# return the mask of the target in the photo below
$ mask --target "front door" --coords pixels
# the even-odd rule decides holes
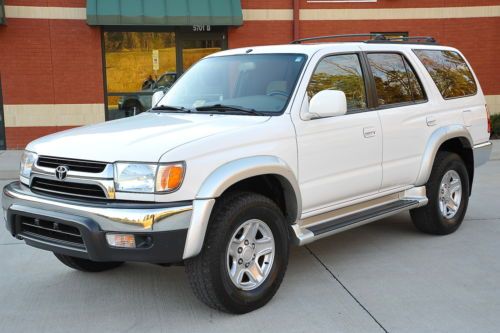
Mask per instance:
[[[367,92],[367,86],[363,75],[364,71],[361,62],[361,54],[354,54],[328,55],[321,60],[312,75],[305,94],[302,111],[307,111],[310,99],[318,92],[326,89],[341,90],[346,94],[348,109],[347,115],[296,122],[297,139],[299,159],[299,179],[301,190],[304,214],[312,214],[316,211],[327,211],[331,207],[365,195],[376,194],[379,190],[382,178],[382,137],[380,120],[377,111],[368,111]]]
[[[0,150],[5,150],[6,148],[5,125],[4,117],[3,100],[2,89],[1,74],[0,76]]]

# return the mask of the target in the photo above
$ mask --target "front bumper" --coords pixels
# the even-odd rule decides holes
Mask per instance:
[[[50,197],[32,192],[28,187],[17,181],[6,186],[3,191],[2,203],[7,228],[13,236],[24,240],[29,245],[46,250],[96,261],[136,261],[158,263],[173,263],[182,261],[185,251],[187,234],[192,222],[193,202],[161,203],[97,202],[70,200]],[[108,232],[133,234],[143,242],[136,248],[117,248],[109,246],[105,236]],[[79,234],[81,240],[74,235]]]

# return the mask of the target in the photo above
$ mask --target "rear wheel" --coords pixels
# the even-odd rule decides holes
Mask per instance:
[[[97,262],[85,259],[54,253],[57,259],[67,266],[73,269],[86,272],[99,272],[112,269],[117,267],[123,264],[123,262]]]
[[[202,251],[198,256],[186,261],[186,271],[191,285],[196,296],[203,302],[213,308],[227,312],[236,313],[247,313],[265,305],[274,295],[279,288],[287,267],[289,251],[288,232],[283,214],[273,201],[261,195],[252,193],[234,193],[221,198],[217,203],[210,221]]]
[[[466,167],[460,156],[454,153],[442,151],[437,154],[429,180],[426,186],[427,195],[429,199],[428,205],[410,211],[413,222],[417,229],[426,233],[438,235],[444,235],[452,233],[458,229],[464,219],[468,204],[469,194],[469,179]]]

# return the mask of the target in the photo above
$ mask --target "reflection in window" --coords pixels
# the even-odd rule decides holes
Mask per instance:
[[[477,88],[474,78],[469,68],[463,58],[457,52],[440,50],[414,50],[415,53],[427,69],[443,97],[444,98],[452,98],[470,96],[476,94]]]
[[[182,48],[183,65],[184,72],[188,69],[196,62],[204,57],[208,55],[222,50],[222,42],[219,40],[187,40],[182,42],[183,50]]]
[[[413,100],[411,90],[410,83],[402,57],[398,54],[392,54],[386,53],[384,54],[367,54],[368,58],[375,82],[379,105],[388,105],[409,102]]]
[[[257,112],[276,113],[283,112],[293,91],[306,59],[306,55],[298,54],[241,54],[206,58],[196,63],[182,76],[159,103],[163,105],[182,107],[189,109],[213,106],[219,104],[236,107],[251,109]]]
[[[410,83],[411,93],[412,91],[413,100],[416,102],[422,102],[427,100],[423,90],[422,86],[413,69],[409,63],[408,63],[405,58],[405,64],[407,71]]]
[[[156,83],[161,80],[162,89],[167,88],[167,84],[171,84],[176,75],[176,53],[175,34],[171,32],[127,32],[105,31],[104,39],[108,110],[109,119],[113,119],[130,116],[143,112],[151,107],[152,94],[161,87]]]
[[[307,89],[307,93],[310,99],[319,92],[327,89],[343,91],[346,95],[348,110],[358,109],[362,109],[366,108],[366,98],[364,82],[360,62],[358,56],[354,54],[348,55],[337,55],[324,58],[319,64],[311,78],[310,82]]]

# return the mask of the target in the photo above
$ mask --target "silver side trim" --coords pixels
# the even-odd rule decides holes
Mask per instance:
[[[424,152],[419,174],[415,183],[418,186],[426,184],[430,176],[431,172],[437,152],[440,146],[446,141],[453,138],[460,138],[471,149],[473,141],[466,127],[459,125],[451,125],[436,129],[431,135],[428,141]]]
[[[215,199],[208,199],[204,200],[193,200],[193,212],[186,240],[185,247],[183,255],[183,259],[185,259],[196,256],[201,252],[208,224],[212,209],[215,203]]]
[[[211,173],[203,183],[200,188],[195,199],[210,199],[219,197],[227,189],[231,186],[240,181],[252,177],[262,175],[276,175],[282,180],[282,184],[285,190],[285,196],[290,206],[289,214],[295,220],[302,208],[300,189],[298,182],[294,173],[290,167],[284,161],[277,157],[264,155],[265,156],[256,156],[239,159],[227,163],[221,166]]]
[[[484,164],[489,161],[491,155],[492,147],[492,142],[488,141],[483,143],[475,145],[474,145],[473,149],[474,159],[474,167],[478,167]]]
[[[426,196],[425,186],[413,188],[402,192],[396,195],[391,195],[381,198],[383,200],[376,200],[371,206],[364,203],[357,204],[350,207],[333,211],[316,216],[310,217],[300,221],[292,226],[295,236],[295,242],[299,245],[305,245],[315,241],[356,227],[361,226],[398,213],[404,211],[423,206],[429,202]],[[307,228],[313,226],[317,226],[331,222],[341,218],[345,218],[362,212],[371,209],[402,200],[408,200],[415,201],[415,203],[398,209],[394,209],[389,212],[376,215],[366,218],[359,222],[335,229],[331,231],[316,235]]]

